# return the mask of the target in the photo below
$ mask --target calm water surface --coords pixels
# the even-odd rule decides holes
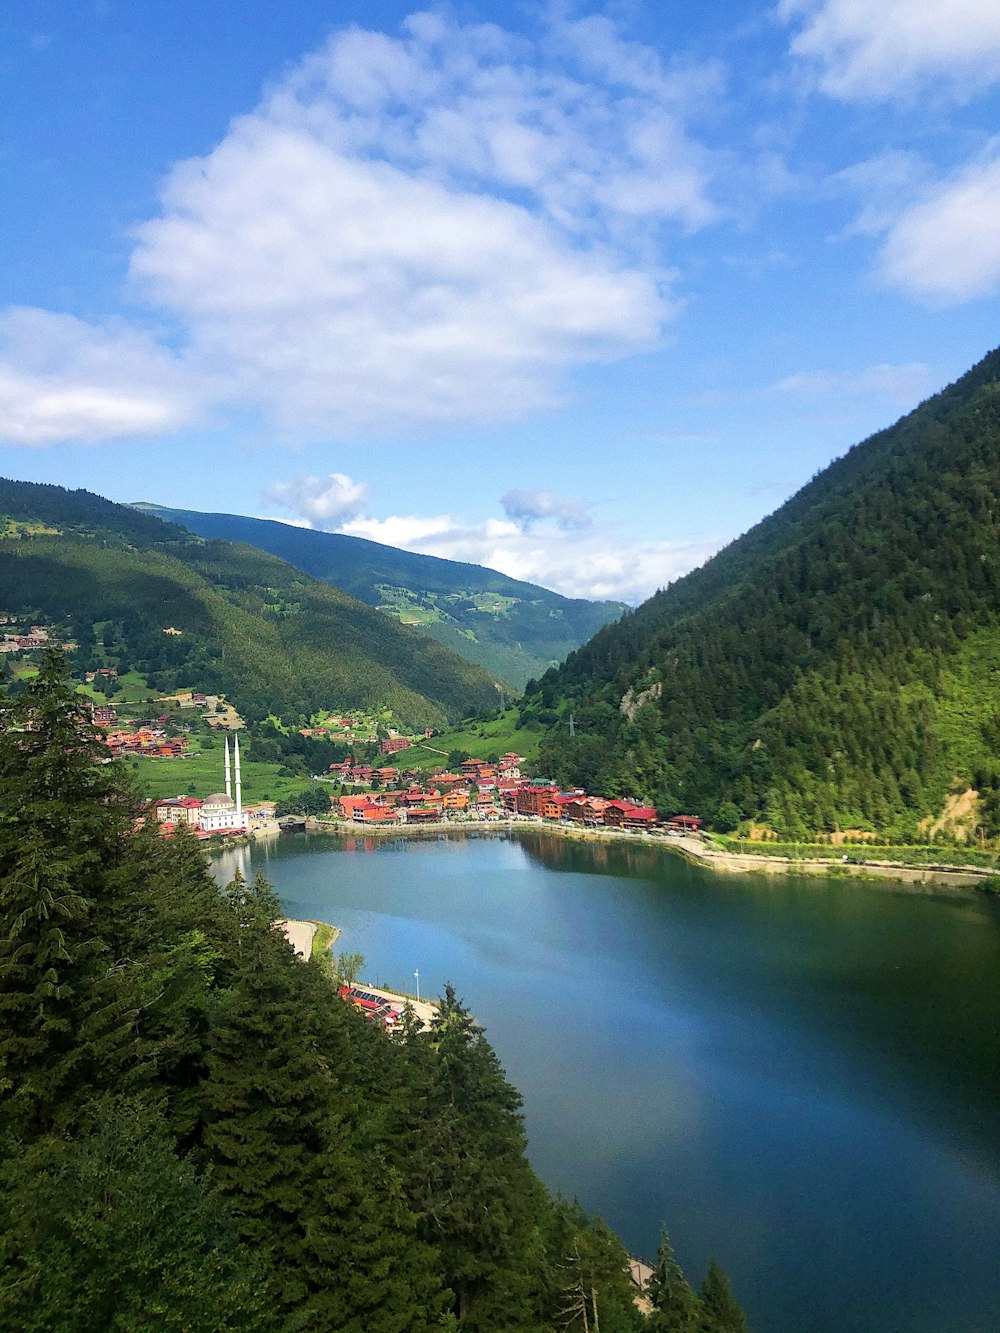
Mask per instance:
[[[714,1253],[729,1270],[757,1333],[1000,1333],[1000,906],[977,897],[928,897],[841,881],[714,875],[656,848],[576,844],[543,834],[378,842],[361,838],[286,838],[252,853],[293,916],[328,919],[344,931],[337,947],[365,954],[368,976],[401,988],[435,994],[450,980],[480,1020],[524,1099],[531,1158],[543,1181],[604,1215],[634,1252],[651,1255],[664,1218],[685,1268],[698,1278]]]

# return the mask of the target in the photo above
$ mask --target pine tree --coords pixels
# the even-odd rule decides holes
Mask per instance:
[[[0,1131],[28,1138],[56,1119],[68,1124],[80,1090],[113,1082],[135,1059],[133,1019],[114,968],[115,960],[101,929],[102,897],[123,853],[123,835],[134,815],[135,803],[116,766],[99,763],[108,756],[71,685],[62,655],[49,651],[36,678],[0,714]]]
[[[645,1323],[635,1304],[635,1290],[628,1272],[628,1257],[620,1241],[601,1218],[589,1219],[579,1204],[559,1199],[552,1204],[545,1239],[548,1262],[548,1322],[572,1333],[642,1333]]]
[[[747,1333],[747,1323],[743,1312],[737,1301],[729,1277],[713,1257],[700,1290],[700,1296],[706,1319],[705,1326],[707,1333]]]
[[[348,1028],[356,1016],[333,994],[326,976],[296,959],[286,940],[271,927],[278,905],[270,886],[258,878],[250,887],[237,875],[224,896],[237,923],[234,982],[222,998],[209,1040],[208,1075],[202,1089],[205,1107],[204,1150],[213,1178],[233,1209],[242,1238],[268,1257],[274,1299],[291,1314],[295,1328],[362,1333],[424,1333],[436,1324],[441,1302],[432,1259],[416,1237],[416,1222],[403,1201],[397,1177],[373,1154],[368,1157],[354,1121],[360,1099]]]
[[[151,1110],[120,1102],[102,1111],[82,1132],[70,1138],[48,1136],[37,1140],[25,1153],[11,1156],[0,1167],[0,1326],[26,1333],[141,1333],[154,1328],[160,1333],[268,1333],[275,1328],[275,1313],[263,1299],[264,1271],[253,1252],[240,1246],[232,1219],[197,1177],[190,1163],[175,1156],[173,1143]]]
[[[648,1323],[652,1333],[702,1333],[703,1313],[699,1299],[687,1281],[677,1261],[667,1231],[663,1229],[654,1267],[647,1289],[647,1294],[654,1308]]]
[[[410,1129],[400,1137],[406,1153],[399,1165],[405,1177],[410,1205],[420,1219],[420,1233],[437,1251],[444,1281],[454,1294],[454,1313],[460,1325],[471,1330],[503,1328],[512,1331],[533,1326],[541,1297],[543,1256],[539,1226],[546,1206],[544,1195],[527,1162],[519,1093],[506,1080],[497,1057],[450,985],[428,1032],[419,1034],[402,1048],[410,1059]]]

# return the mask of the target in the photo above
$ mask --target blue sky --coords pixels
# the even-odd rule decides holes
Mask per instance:
[[[758,520],[840,453],[960,374],[996,344],[1000,283],[1000,10],[994,1],[781,0],[776,4],[462,4],[444,8],[286,0],[18,0],[0,13],[0,167],[0,473],[92,489],[112,498],[277,517],[498,567],[573,595],[642,599]]]

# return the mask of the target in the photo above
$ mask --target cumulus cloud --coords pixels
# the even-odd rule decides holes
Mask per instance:
[[[917,362],[896,365],[879,364],[857,371],[837,372],[828,370],[802,371],[785,377],[763,392],[770,394],[809,398],[825,397],[833,394],[848,395],[879,396],[899,407],[912,407],[931,391],[935,382],[933,371],[924,363]]]
[[[628,542],[608,526],[560,527],[556,524],[529,528],[508,518],[491,517],[479,523],[469,523],[448,513],[435,516],[400,515],[379,519],[370,517],[353,519],[342,527],[344,532],[420,553],[482,565],[573,597],[620,600],[635,604],[703,562],[722,545],[722,541],[686,542],[656,541]]]
[[[652,50],[624,42],[605,20],[557,21],[533,41],[490,25],[466,26],[439,16],[416,14],[407,19],[398,38],[356,28],[337,33],[282,81],[252,114],[237,119],[214,152],[176,166],[163,186],[161,214],[139,228],[130,271],[138,288],[189,331],[189,357],[228,385],[233,401],[256,404],[289,433],[325,434],[458,421],[501,421],[557,403],[568,368],[652,347],[676,309],[673,271],[651,259],[664,220],[692,230],[718,216],[708,194],[713,158],[691,138],[684,119],[688,101],[706,97],[714,74],[666,71]]]
[[[912,153],[888,153],[845,169],[831,178],[830,189],[860,195],[861,212],[844,234],[867,235],[881,238],[875,259],[878,281],[932,305],[948,305],[989,296],[1000,290],[1000,139],[993,139],[981,154],[942,179],[935,179],[926,163]]]
[[[709,194],[718,159],[690,132],[691,117],[718,95],[721,76],[715,64],[669,68],[651,48],[626,41],[606,18],[570,19],[551,10],[530,37],[425,12],[411,15],[393,36],[357,27],[341,30],[273,85],[254,112],[236,119],[211,153],[175,165],[163,182],[158,213],[136,228],[130,266],[131,289],[171,325],[180,354],[174,356],[126,330],[93,329],[77,339],[78,362],[67,343],[61,369],[40,377],[11,364],[1,368],[8,435],[41,443],[64,438],[98,439],[169,431],[189,418],[196,402],[260,415],[273,434],[304,439],[510,419],[560,403],[571,369],[652,348],[679,307],[674,270],[660,259],[664,223],[691,232],[720,216]]]
[[[0,315],[0,442],[39,447],[71,439],[92,442],[162,435],[192,423],[198,414],[201,385],[148,335],[118,323],[98,327],[70,316],[27,308],[11,308]]]
[[[819,85],[829,95],[847,101],[882,101],[901,94],[910,94],[932,81],[947,88],[960,100],[1000,80],[1000,9],[994,0],[950,0],[946,5],[917,0],[781,0],[776,11],[780,20],[797,26],[791,44],[792,52],[817,69]]]
[[[299,525],[334,530],[363,511],[367,505],[369,497],[367,487],[362,483],[355,482],[345,474],[335,472],[323,477],[297,473],[290,482],[275,483],[264,493],[263,500],[265,505],[286,510],[291,517],[285,520]]]
[[[959,173],[930,190],[923,199],[898,217],[888,230],[880,257],[881,273],[888,284],[936,304],[951,304],[995,294],[1000,288],[1000,145],[994,145],[993,156],[966,165]]]
[[[552,519],[562,530],[583,529],[591,526],[592,521],[581,501],[570,497],[559,496],[549,491],[533,489],[514,488],[506,492],[501,498],[501,504],[509,519],[526,530],[537,523]]]
[[[430,515],[408,514],[373,517],[369,512],[370,497],[367,486],[340,472],[321,477],[298,474],[289,481],[273,484],[262,497],[265,505],[287,511],[282,521],[301,526],[345,533],[409,551],[484,566],[574,597],[638,602],[707,559],[723,542],[627,541],[609,525],[594,524],[583,501],[543,490],[513,489],[501,496],[502,515],[471,522],[449,513]]]

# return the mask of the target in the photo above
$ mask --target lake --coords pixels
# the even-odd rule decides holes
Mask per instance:
[[[847,880],[715,874],[658,848],[618,843],[585,843],[534,833],[393,840],[299,836],[224,855],[217,872],[262,867],[291,916],[327,920],[343,928],[337,948],[365,954],[367,980],[414,991],[436,996],[449,980],[484,1026],[510,1077],[523,1094],[531,1160],[544,1182],[603,1215],[634,1253],[651,1256],[665,1220],[682,1264],[696,1282],[714,1254],[729,1271],[756,1333],[998,1333],[1000,1319],[1000,903],[973,894],[931,896]]]

